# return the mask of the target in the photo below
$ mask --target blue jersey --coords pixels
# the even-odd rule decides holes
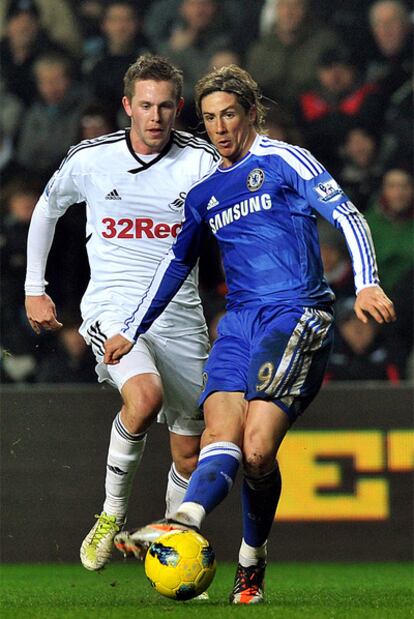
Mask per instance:
[[[244,158],[229,168],[216,167],[211,173],[193,186],[187,195],[183,227],[173,248],[161,263],[145,298],[132,316],[127,319],[121,333],[132,340],[147,329],[172,298],[196,262],[199,255],[203,237],[208,227],[217,238],[221,252],[228,290],[227,300],[229,309],[284,303],[314,307],[325,307],[332,303],[334,296],[323,276],[323,269],[320,253],[316,219],[317,212],[344,232],[353,262],[356,290],[379,283],[371,236],[365,220],[324,167],[305,149],[258,135],[250,150]]]

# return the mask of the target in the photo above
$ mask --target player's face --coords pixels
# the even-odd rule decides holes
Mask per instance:
[[[150,79],[135,81],[134,95],[130,101],[127,97],[123,97],[123,105],[127,114],[131,119],[131,142],[135,151],[142,154],[150,154],[160,152],[168,142],[175,119],[183,104],[183,99],[177,102],[173,83],[169,81],[155,81]]]
[[[253,107],[248,113],[238,101],[236,95],[232,93],[217,91],[206,96],[202,99],[201,106],[202,115],[206,130],[211,141],[218,150],[222,157],[224,166],[228,167],[238,161],[246,155],[256,136],[254,125],[257,113]]]

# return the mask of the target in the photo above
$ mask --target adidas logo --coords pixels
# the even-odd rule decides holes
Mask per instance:
[[[213,208],[219,204],[218,200],[213,196],[212,196],[209,201],[207,206],[207,210]]]
[[[120,200],[122,199],[120,195],[118,193],[116,189],[113,189],[112,191],[108,193],[105,197],[106,200]]]

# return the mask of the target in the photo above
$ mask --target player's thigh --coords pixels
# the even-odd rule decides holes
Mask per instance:
[[[271,310],[265,322],[265,329],[259,330],[253,346],[248,376],[248,388],[246,397],[250,401],[256,399],[272,401],[286,413],[292,422],[302,413],[319,391],[331,350],[333,334],[333,316],[331,312],[312,308],[286,307],[280,311],[276,309],[272,317]]]
[[[122,421],[129,430],[134,433],[146,431],[156,418],[162,407],[163,401],[163,390],[161,380],[157,374],[151,373],[132,375],[123,385],[121,389],[121,395],[123,400],[123,404],[121,414]]]
[[[207,331],[176,334],[166,337],[159,334],[150,334],[150,339],[155,351],[157,367],[160,373],[164,391],[164,405],[157,421],[167,423],[169,430],[174,433],[185,436],[200,436],[204,428],[203,416],[198,405],[198,401],[202,388],[204,364],[207,358],[209,347]]]
[[[204,415],[206,427],[202,437],[201,446],[204,447],[212,443],[219,442],[229,442],[234,443],[241,447],[242,445],[247,405],[243,392],[226,392],[218,391],[211,394],[204,402]]]
[[[290,421],[284,410],[277,406],[273,401],[253,400],[248,403],[246,418],[245,430],[243,440],[243,451],[246,470],[248,474],[257,474],[261,475],[272,470],[278,450],[290,426]]]
[[[103,314],[99,320],[96,320],[83,327],[83,333],[85,340],[91,347],[97,361],[96,370],[98,377],[98,382],[107,382],[120,391],[121,391],[125,383],[132,377],[145,374],[154,374],[159,376],[159,371],[157,367],[154,348],[149,338],[145,335],[141,336],[134,345],[131,351],[120,360],[119,364],[112,366],[108,365],[103,362],[105,350],[104,349],[105,341],[120,330],[119,321],[114,320],[113,312],[107,312]]]

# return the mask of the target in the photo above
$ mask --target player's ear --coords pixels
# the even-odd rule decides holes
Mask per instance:
[[[184,104],[184,99],[181,97],[178,102],[177,107],[176,116],[177,118],[180,114],[183,108]]]
[[[129,100],[125,95],[122,99],[122,104],[126,113],[130,118],[132,115],[131,105]]]

